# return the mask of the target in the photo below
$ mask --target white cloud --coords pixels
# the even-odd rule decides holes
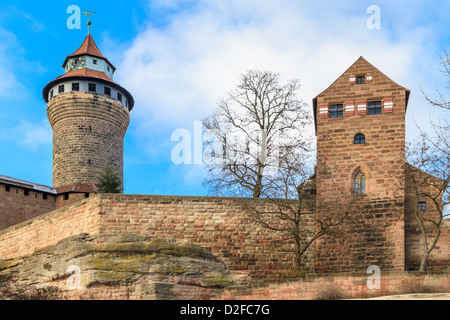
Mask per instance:
[[[283,79],[300,78],[302,85],[299,95],[310,105],[313,97],[323,91],[361,55],[396,82],[412,90],[412,94],[408,113],[424,113],[423,103],[418,86],[436,73],[430,67],[438,64],[436,52],[430,49],[435,43],[429,36],[433,28],[416,25],[411,16],[402,16],[404,7],[382,4],[382,30],[370,30],[366,27],[367,7],[359,1],[349,1],[344,4],[331,2],[318,3],[293,1],[213,1],[205,0],[197,2],[186,1],[177,7],[173,1],[159,1],[157,5],[172,9],[190,5],[189,10],[182,9],[172,15],[168,24],[161,28],[151,25],[135,38],[130,48],[124,52],[122,62],[117,65],[118,69],[116,80],[130,90],[134,95],[136,102],[132,117],[138,132],[145,137],[161,131],[167,132],[168,128],[191,127],[193,122],[202,118],[213,110],[218,100],[237,84],[240,74],[249,69],[263,69],[281,73]],[[396,27],[408,25],[409,29],[401,28],[401,34]],[[419,12],[424,3],[416,7],[414,12]]]

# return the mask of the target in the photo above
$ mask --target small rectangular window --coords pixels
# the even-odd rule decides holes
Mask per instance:
[[[96,84],[92,83],[90,83],[88,84],[89,92],[96,92]]]
[[[47,198],[47,194],[44,193],[43,195],[43,199],[46,200]]]
[[[97,65],[97,60],[95,59],[93,59],[93,64]]]
[[[122,101],[122,94],[118,92],[117,94],[117,98],[121,103]]]
[[[381,101],[373,101],[368,103],[368,114],[370,115],[381,114]]]
[[[343,117],[343,105],[341,104],[337,105],[331,105],[329,111],[330,115],[330,119],[331,118]]]
[[[365,82],[365,76],[357,76],[357,84],[364,84]]]
[[[426,210],[426,202],[419,202],[418,205],[418,210]]]
[[[25,189],[24,191],[24,195],[27,196],[29,196],[29,190]]]
[[[63,200],[68,200],[69,198],[69,194],[67,193],[66,192],[63,196]]]
[[[6,192],[10,192],[10,186],[9,185],[5,185],[5,190]]]
[[[104,90],[105,95],[106,95],[110,96],[111,94],[111,89],[109,87],[105,87]]]
[[[108,65],[107,67],[107,71],[109,72],[110,71],[110,67]]]
[[[58,93],[63,93],[64,91],[64,85],[60,85],[58,88]]]
[[[72,83],[72,91],[79,91],[79,83]]]
[[[52,99],[54,94],[53,90],[51,90],[50,93],[50,99]]]

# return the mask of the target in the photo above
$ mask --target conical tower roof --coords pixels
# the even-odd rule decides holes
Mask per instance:
[[[67,63],[70,58],[86,55],[88,55],[102,59],[108,62],[108,64],[113,68],[114,72],[116,69],[100,51],[97,46],[93,38],[90,33],[86,36],[86,37],[81,45],[75,52],[70,55],[67,56],[62,66],[64,68],[65,68]]]

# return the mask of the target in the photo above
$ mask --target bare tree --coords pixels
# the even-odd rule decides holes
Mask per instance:
[[[241,205],[249,216],[249,222],[257,223],[265,230],[276,232],[284,242],[288,241],[294,243],[294,261],[293,265],[296,270],[308,269],[309,258],[308,253],[316,240],[325,235],[333,236],[343,242],[362,221],[360,200],[358,196],[317,203],[316,198],[316,180],[311,167],[306,166],[303,158],[297,158],[292,153],[281,156],[280,169],[280,174],[272,178],[262,194],[265,201],[256,202],[241,198],[236,199]]]
[[[407,169],[407,178],[406,191],[413,199],[414,215],[422,235],[423,243],[423,251],[419,271],[425,272],[427,268],[427,262],[432,251],[435,247],[441,234],[441,227],[444,220],[449,214],[447,212],[447,207],[450,202],[449,194],[450,174],[450,125],[446,119],[441,119],[439,123],[430,123],[431,132],[426,132],[419,127],[420,133],[420,137],[419,142],[408,144],[406,149]],[[440,89],[437,89],[438,99],[433,99],[422,90],[423,95],[428,103],[445,111],[450,111],[450,103]],[[450,58],[445,50],[444,55],[440,58],[442,67],[441,71],[445,76],[450,78]],[[433,208],[424,208],[419,205],[420,201],[430,200]]]
[[[0,300],[63,300],[64,298],[61,291],[56,287],[49,286],[40,288],[37,288],[31,285],[19,284],[17,280],[10,275],[0,275]]]
[[[203,184],[213,195],[240,196],[258,198],[267,192],[273,177],[280,173],[282,157],[287,154],[294,155],[310,149],[310,142],[305,136],[305,126],[310,123],[311,116],[305,109],[305,104],[297,98],[296,93],[299,88],[299,80],[293,80],[284,85],[279,84],[279,75],[271,72],[261,71],[249,71],[242,75],[240,84],[224,99],[220,101],[215,112],[202,121],[206,129],[205,157],[206,167],[208,175]]]
[[[450,102],[445,96],[440,89],[436,89],[438,97],[439,98],[432,98],[427,94],[425,93],[423,89],[422,88],[422,92],[426,100],[432,105],[441,108],[445,110],[450,110]],[[449,77],[450,78],[450,58],[446,50],[444,50],[444,55],[440,57],[442,67],[441,71],[445,77]],[[450,83],[450,79],[448,81],[449,85]]]
[[[419,268],[420,272],[427,272],[427,262],[431,253],[435,247],[441,234],[441,227],[444,220],[448,215],[446,208],[450,202],[449,194],[450,172],[450,155],[445,152],[441,148],[442,143],[435,141],[431,145],[427,142],[429,138],[424,135],[421,144],[411,145],[407,146],[407,178],[406,189],[407,195],[412,201],[413,210],[415,219],[419,227],[422,237],[423,250]],[[427,201],[431,204],[431,208],[424,207]]]

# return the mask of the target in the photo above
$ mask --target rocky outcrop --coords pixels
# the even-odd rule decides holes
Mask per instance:
[[[190,243],[180,244],[171,241],[151,238],[135,234],[109,234],[97,235],[82,234],[61,240],[58,244],[39,249],[30,256],[0,261],[0,276],[11,276],[22,285],[38,287],[49,286],[58,287],[67,298],[88,298],[93,294],[98,299],[116,299],[193,299],[214,297],[225,287],[234,283],[224,265],[213,254],[198,246]]]

